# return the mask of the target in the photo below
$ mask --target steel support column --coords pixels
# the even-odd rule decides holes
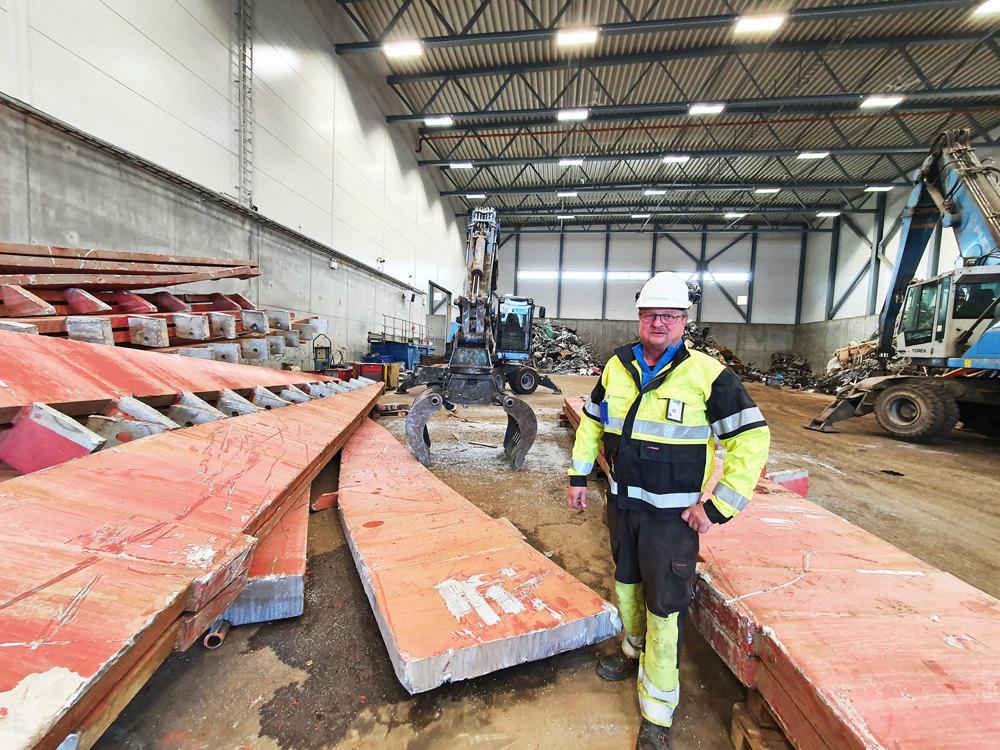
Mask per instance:
[[[559,244],[558,272],[557,281],[557,294],[556,317],[557,319],[561,317],[562,278],[564,258],[564,250],[565,232],[560,231]]]
[[[701,237],[700,257],[697,267],[697,275],[702,291],[702,298],[697,304],[697,319],[699,323],[702,321],[702,306],[706,288],[705,281],[706,265],[707,237],[707,232],[702,232]]]
[[[806,253],[807,247],[808,233],[803,232],[801,236],[797,288],[796,302],[795,325],[801,324],[805,271]]]
[[[650,275],[651,277],[656,274],[657,255],[657,245],[658,235],[654,233],[652,237],[651,259],[650,266]]]
[[[934,230],[931,242],[931,247],[927,262],[926,275],[928,279],[937,275],[939,271],[942,236],[943,227],[939,219]]]
[[[514,272],[513,291],[513,295],[517,297],[518,289],[519,256],[521,234],[519,233],[515,235],[514,262]]]
[[[874,234],[871,250],[869,272],[869,286],[867,304],[867,315],[875,314],[878,295],[880,265],[881,261],[879,256],[882,252],[886,206],[886,197],[884,193],[878,193],[876,201],[876,213],[874,219]]]
[[[839,253],[841,223],[841,219],[839,216],[833,219],[831,238],[828,279],[827,295],[825,313],[825,320],[831,320],[833,315],[834,299]]]
[[[750,275],[746,311],[746,323],[752,323],[752,311],[754,295],[754,287],[758,240],[758,232],[753,232],[751,238]]]
[[[605,239],[604,260],[603,286],[602,291],[602,320],[606,320],[608,281],[609,257],[611,234],[609,223],[606,227]]]

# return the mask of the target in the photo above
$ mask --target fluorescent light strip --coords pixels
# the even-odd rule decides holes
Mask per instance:
[[[571,121],[586,120],[590,114],[587,108],[576,108],[574,109],[563,109],[558,111],[557,118],[560,121]]]
[[[651,196],[659,196],[666,195],[668,191],[665,189],[659,189],[652,188],[644,190],[644,195]]]
[[[667,154],[669,155],[664,155],[662,159],[663,163],[683,163],[687,162],[691,158],[690,154]]]
[[[901,95],[870,95],[860,102],[859,107],[863,109],[890,108],[895,106],[902,102],[905,97]]]
[[[892,190],[894,186],[870,186],[865,188],[865,192],[887,192]]]
[[[697,103],[689,106],[688,115],[713,115],[723,113],[726,104],[720,103]]]
[[[452,115],[437,115],[435,116],[429,116],[424,119],[424,124],[429,127],[448,127],[453,125],[454,121]]]
[[[734,33],[750,33],[771,32],[776,30],[781,27],[787,17],[778,13],[773,15],[751,16],[742,16],[738,18],[734,28]]]
[[[559,165],[564,166],[581,166],[584,162],[584,158],[564,158],[559,160]]]
[[[745,217],[747,214],[744,212],[727,212],[724,214],[724,218],[729,219],[737,219]]]
[[[559,31],[556,38],[556,44],[559,46],[564,46],[588,44],[596,43],[599,31],[595,28],[580,28],[578,29],[570,29]]]
[[[757,194],[775,194],[780,192],[781,188],[758,188],[753,191]]]
[[[450,169],[472,169],[474,165],[470,162],[452,162],[448,165]]]
[[[841,211],[826,211],[824,212],[819,212],[815,215],[818,217],[825,218],[832,218],[837,217],[841,215]]]
[[[382,49],[385,55],[390,58],[401,58],[421,56],[423,51],[421,42],[417,40],[398,40],[384,43]]]
[[[636,213],[631,215],[631,219],[647,219],[651,218],[651,214],[647,213]]]
[[[557,219],[561,221],[570,221],[574,219],[574,215],[570,214],[560,214],[562,215],[557,215]]]
[[[472,200],[481,200],[486,198],[486,194],[466,194],[465,198]]]
[[[1000,13],[1000,0],[987,0],[984,2],[973,11],[973,16],[979,16]]]
[[[570,198],[577,197],[578,193],[575,191],[561,191],[557,193],[557,197],[566,198]]]
[[[801,159],[824,159],[829,157],[830,153],[829,151],[804,151],[798,153],[796,158]]]

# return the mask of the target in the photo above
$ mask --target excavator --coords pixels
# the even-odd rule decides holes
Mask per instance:
[[[495,311],[492,302],[498,279],[498,242],[499,226],[495,208],[478,208],[473,210],[468,226],[466,251],[467,269],[463,293],[455,303],[459,310],[459,327],[454,336],[446,367],[421,368],[412,384],[427,383],[427,388],[416,397],[407,416],[405,427],[408,443],[419,461],[427,467],[430,460],[430,437],[426,426],[431,417],[443,408],[453,411],[456,406],[500,406],[509,417],[504,442],[504,454],[515,470],[520,470],[537,434],[537,419],[532,409],[522,400],[506,392],[505,381],[518,393],[530,393],[540,381],[559,392],[549,378],[542,378],[531,368],[515,359],[516,352],[522,349],[526,360],[530,336],[533,303],[529,299],[504,297]],[[532,372],[535,379],[527,383]]]
[[[918,368],[922,375],[889,374],[868,378],[840,391],[833,402],[806,428],[831,433],[836,422],[873,412],[881,427],[896,438],[925,443],[948,434],[960,420],[967,428],[991,437],[1000,437],[1000,197],[1000,169],[981,163],[970,144],[968,129],[941,132],[914,177],[914,186],[902,214],[900,248],[879,319],[878,357],[887,373],[889,360],[898,355],[903,365]],[[913,280],[938,219],[954,231],[960,256],[954,269],[925,280]]]

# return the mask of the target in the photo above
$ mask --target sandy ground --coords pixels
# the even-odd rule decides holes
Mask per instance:
[[[100,749],[291,748],[633,748],[638,719],[634,683],[605,684],[592,671],[595,656],[616,646],[606,643],[410,697],[396,681],[334,510],[312,514],[305,614],[294,620],[232,629],[222,648],[210,652],[198,646],[167,660],[97,745]],[[801,429],[830,399],[825,396],[753,387],[749,387],[772,426],[772,468],[806,468],[811,473],[810,499],[919,557],[996,596],[1000,596],[1000,554],[994,542],[1000,533],[998,442],[959,430],[937,445],[918,446],[888,438],[870,417],[844,423],[840,434],[821,434]],[[512,521],[533,545],[606,598],[611,594],[611,564],[603,521],[602,491],[593,491],[587,512],[577,515],[565,503],[565,471],[572,443],[572,431],[555,425],[562,398],[542,389],[527,398],[539,418],[539,436],[520,473],[512,473],[500,458],[505,419],[500,409],[459,409],[456,416],[438,415],[430,424],[433,472],[486,512]],[[732,703],[743,699],[744,690],[692,627],[686,631],[681,704],[675,717],[674,748],[728,749]],[[594,378],[567,376],[555,378],[567,396],[588,393]],[[386,418],[381,422],[404,442],[402,419]],[[382,402],[406,401],[413,397],[388,394]],[[336,484],[331,474],[322,483]]]

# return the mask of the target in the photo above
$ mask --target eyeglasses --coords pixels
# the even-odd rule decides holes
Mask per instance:
[[[641,312],[639,315],[640,320],[645,323],[652,323],[658,319],[665,324],[672,324],[686,317],[686,313],[665,313]]]

